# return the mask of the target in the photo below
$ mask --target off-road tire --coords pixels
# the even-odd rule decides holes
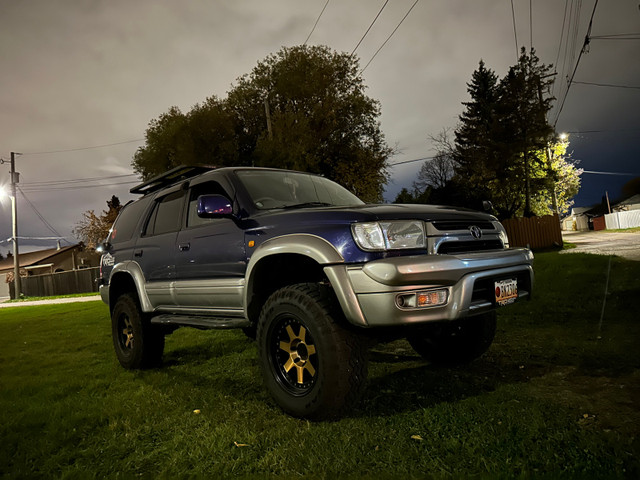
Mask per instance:
[[[496,312],[490,312],[485,314],[465,318],[449,322],[441,322],[413,331],[407,338],[414,350],[430,363],[450,366],[468,363],[478,358],[487,351],[494,339],[496,330]]]
[[[160,327],[151,325],[146,315],[142,312],[136,295],[126,294],[118,298],[112,312],[112,334],[114,347],[118,360],[123,367],[129,369],[141,369],[154,367],[161,364],[165,341],[165,336]]]
[[[356,404],[364,389],[368,368],[365,345],[357,335],[346,328],[344,317],[330,288],[319,284],[297,284],[282,288],[271,295],[263,307],[258,324],[257,335],[258,352],[265,385],[277,404],[290,415],[312,419],[323,419],[337,417]]]

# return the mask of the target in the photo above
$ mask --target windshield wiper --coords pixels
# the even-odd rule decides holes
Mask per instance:
[[[304,202],[304,203],[289,205],[283,205],[277,208],[285,209],[304,208],[318,207],[329,206],[333,206],[332,204],[324,202]]]

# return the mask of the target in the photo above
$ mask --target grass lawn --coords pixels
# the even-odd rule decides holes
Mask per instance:
[[[163,368],[132,373],[121,368],[113,354],[107,308],[100,302],[0,309],[0,478],[51,478],[228,476],[387,477],[480,477],[556,476],[576,478],[639,478],[640,472],[640,328],[637,303],[640,296],[640,263],[614,258],[603,312],[608,258],[583,254],[559,255],[553,252],[536,255],[536,298],[500,311],[496,341],[484,357],[462,368],[436,368],[419,359],[404,340],[376,347],[371,353],[370,378],[364,401],[347,417],[335,422],[313,423],[285,416],[272,402],[261,384],[255,345],[239,331],[205,331],[182,329],[168,337]]]

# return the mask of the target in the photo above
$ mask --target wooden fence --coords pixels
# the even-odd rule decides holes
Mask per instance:
[[[521,218],[509,219],[502,222],[507,232],[511,247],[528,247],[532,249],[538,249],[554,247],[560,247],[563,243],[560,222],[557,215],[550,215],[541,217]]]
[[[98,292],[97,278],[99,277],[99,267],[91,268],[75,270],[51,274],[21,277],[21,287],[22,293],[26,296],[34,297],[64,295],[83,293]],[[11,298],[15,298],[14,291],[14,284],[10,283],[10,290]]]

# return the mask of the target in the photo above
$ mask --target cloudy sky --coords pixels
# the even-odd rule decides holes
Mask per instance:
[[[18,195],[20,237],[50,237],[60,235],[73,242],[72,229],[87,209],[103,210],[112,194],[129,201],[128,189],[137,182],[129,165],[150,121],[174,105],[185,111],[213,94],[223,98],[239,76],[250,72],[256,63],[282,47],[304,43],[318,20],[308,43],[327,45],[338,51],[352,52],[386,0],[258,0],[212,1],[169,0],[0,0],[0,157],[8,161],[11,151],[23,153],[15,160],[24,196]],[[391,201],[402,187],[410,187],[422,162],[408,162],[434,154],[428,136],[454,127],[467,99],[466,85],[481,59],[501,77],[516,60],[516,46],[535,47],[542,62],[559,66],[555,96],[562,99],[585,37],[596,0],[420,0],[363,73],[368,95],[382,102],[382,128],[390,145],[399,149],[391,163],[406,162],[390,169],[391,179],[385,198]],[[640,9],[638,0],[601,1],[594,14],[589,51],[581,56],[574,81],[618,87],[573,83],[561,112],[556,106],[549,116],[559,132],[570,131],[571,150],[586,171],[640,174]],[[356,51],[362,66],[367,64],[414,4],[415,0],[390,0]],[[587,205],[599,202],[605,191],[616,198],[622,185],[633,176],[583,174],[583,188],[575,204]],[[11,213],[9,200],[0,201],[0,253],[10,250]],[[24,251],[56,242],[23,239]],[[0,165],[0,185],[9,183],[9,165]],[[635,39],[610,35],[635,34]]]

